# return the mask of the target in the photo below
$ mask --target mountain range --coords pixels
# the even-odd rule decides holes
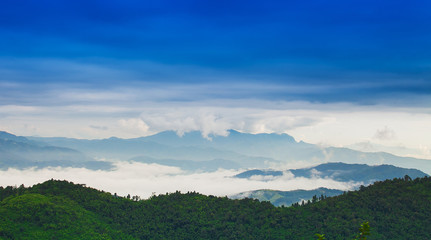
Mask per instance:
[[[19,169],[35,167],[37,168],[52,167],[67,167],[95,169],[109,169],[112,167],[111,163],[102,161],[97,161],[76,150],[65,147],[52,146],[41,142],[30,140],[24,137],[20,137],[4,132],[0,132],[0,169],[16,168]]]
[[[245,171],[234,176],[237,178],[249,178],[264,177],[263,180],[268,180],[270,176],[272,179],[283,176],[285,174],[291,174],[295,177],[314,178],[329,178],[337,181],[348,182],[362,182],[365,186],[376,181],[382,181],[388,179],[403,177],[407,175],[413,178],[428,176],[428,174],[416,169],[410,169],[397,167],[390,165],[382,165],[372,166],[364,164],[349,164],[338,162],[340,163],[327,163],[318,165],[313,167],[296,169],[289,169],[284,171],[270,170],[261,170],[257,169]]]
[[[110,169],[114,161],[133,161],[180,167],[184,170],[191,171],[213,171],[218,169],[267,168],[274,166],[287,165],[299,162],[310,165],[315,165],[328,162],[338,162],[375,165],[388,164],[405,168],[415,168],[431,174],[431,160],[397,156],[383,152],[369,153],[343,148],[328,147],[326,148],[296,140],[287,134],[249,134],[230,130],[228,136],[210,136],[206,138],[199,132],[190,132],[180,136],[171,131],[162,132],[151,136],[131,139],[110,138],[93,140],[52,137],[26,137],[18,136],[5,132],[0,132],[0,168],[4,169],[9,167],[18,168],[55,166],[72,167],[84,167],[92,169]]]
[[[275,180],[286,175],[293,177],[318,178],[332,179],[337,181],[346,182],[355,182],[364,185],[368,185],[378,181],[383,181],[387,179],[400,178],[407,176],[411,178],[419,178],[429,176],[429,175],[421,171],[414,169],[401,168],[390,165],[385,165],[371,166],[364,164],[327,163],[326,163],[314,167],[297,169],[291,169],[282,171],[263,169],[265,170],[256,169],[245,171],[234,176],[236,178],[243,178],[264,181]],[[313,196],[334,196],[342,194],[343,191],[335,189],[320,188],[312,190],[281,191],[265,189],[243,192],[229,196],[234,199],[251,198],[263,201],[269,201],[276,206],[286,205],[287,206],[298,202],[311,200]]]
[[[188,132],[181,136],[172,131],[162,132],[151,136],[129,139],[111,138],[107,139],[89,140],[62,138],[28,137],[26,139],[47,145],[75,149],[92,158],[126,161],[124,160],[150,159],[155,163],[158,159],[160,164],[181,166],[186,169],[198,170],[200,166],[194,162],[218,160],[218,168],[230,168],[238,166],[242,168],[266,168],[283,164],[289,164],[299,162],[307,163],[313,165],[329,162],[338,162],[375,165],[388,164],[400,167],[419,169],[429,174],[431,173],[431,160],[396,156],[392,154],[381,152],[362,152],[346,148],[324,147],[299,141],[286,134],[257,134],[241,133],[232,129],[227,136],[210,135],[206,138],[199,132]],[[194,161],[187,165],[185,161]],[[174,161],[183,161],[178,163]]]

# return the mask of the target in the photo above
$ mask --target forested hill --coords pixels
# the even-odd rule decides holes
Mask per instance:
[[[431,178],[427,177],[413,180],[407,177],[402,179],[388,180],[335,197],[327,198],[301,206],[276,208],[269,203],[250,199],[236,200],[192,193],[183,194],[178,192],[165,195],[155,196],[147,200],[143,200],[123,198],[101,191],[65,181],[50,181],[27,188],[22,186],[17,188],[9,187],[0,189],[0,239],[315,239],[314,233],[324,233],[327,239],[352,239],[358,231],[359,224],[368,220],[372,229],[370,239],[431,239],[429,228],[431,224]]]

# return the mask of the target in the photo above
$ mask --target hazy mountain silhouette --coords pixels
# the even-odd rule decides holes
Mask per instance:
[[[274,180],[286,173],[295,175],[293,177],[318,178],[328,178],[344,182],[359,182],[364,185],[372,184],[377,181],[383,181],[388,179],[401,178],[407,175],[414,179],[429,176],[423,172],[415,169],[409,169],[401,168],[389,165],[370,166],[363,164],[327,163],[326,163],[311,168],[291,169],[285,171],[267,170],[262,170],[256,169],[243,172],[234,176],[237,178],[248,178],[259,179],[260,176],[263,181]],[[243,192],[230,196],[231,198],[236,199],[250,198],[257,199],[261,201],[269,201],[276,206],[284,205],[289,206],[293,203],[310,200],[315,195],[319,197],[322,195],[326,197],[340,195],[344,191],[333,189],[320,188],[313,190],[305,190],[283,191],[271,190],[265,189]]]
[[[330,178],[338,181],[347,182],[351,181],[358,182],[363,182],[363,184],[369,184],[378,181],[382,181],[388,179],[399,178],[408,175],[413,178],[428,176],[428,174],[416,169],[409,169],[397,167],[390,165],[385,165],[371,166],[364,164],[329,163],[325,163],[314,167],[297,169],[289,169],[284,171],[268,170],[258,170],[260,169],[249,170],[236,175],[233,177],[240,178],[250,178],[258,176],[273,176],[274,178],[282,176],[285,173],[290,173],[294,175],[294,177],[316,178]]]
[[[238,194],[232,195],[228,198],[234,199],[238,199],[251,198],[256,199],[260,201],[267,201],[271,202],[274,206],[289,206],[295,203],[305,201],[305,202],[311,199],[315,196],[321,197],[322,195],[326,197],[336,196],[342,194],[343,192],[342,190],[322,188],[311,190],[299,190],[287,191],[267,190],[267,189],[244,192]]]
[[[51,146],[35,141],[31,141],[24,137],[20,137],[4,132],[0,132],[0,169],[14,168],[23,169],[23,168],[36,167],[40,168],[47,167],[83,167],[91,169],[109,169],[113,166],[107,162],[97,161],[76,150],[70,148]]]
[[[199,132],[195,131],[179,136],[174,131],[166,131],[151,136],[129,139],[112,138],[95,140],[86,140],[66,138],[52,138],[28,137],[28,139],[50,145],[75,149],[92,157],[122,160],[128,160],[135,157],[147,157],[155,159],[163,159],[197,161],[208,161],[219,159],[235,162],[242,167],[268,168],[278,163],[286,164],[300,162],[311,164],[316,164],[328,162],[337,162],[378,165],[383,164],[388,164],[406,168],[414,168],[419,169],[427,173],[431,173],[431,160],[420,159],[408,157],[401,157],[382,152],[361,152],[346,148],[324,147],[303,142],[298,142],[292,137],[287,134],[251,134],[230,130],[228,136],[219,136],[209,135],[207,139]]]

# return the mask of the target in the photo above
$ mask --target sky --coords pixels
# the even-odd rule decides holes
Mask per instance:
[[[406,1],[390,0],[278,1],[151,1],[103,1],[3,0],[0,15],[0,130],[23,136],[57,136],[94,139],[114,136],[128,138],[151,135],[166,130],[173,130],[181,134],[190,131],[202,131],[203,135],[213,134],[226,135],[228,129],[253,133],[270,132],[291,134],[295,139],[317,144],[336,146],[350,146],[365,150],[389,146],[385,149],[394,153],[431,159],[431,10],[431,1]]]

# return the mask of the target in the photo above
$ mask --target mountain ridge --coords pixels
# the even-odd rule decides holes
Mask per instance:
[[[242,133],[231,129],[228,136],[211,136],[211,140],[207,139],[198,131],[190,132],[179,137],[174,131],[166,131],[151,136],[127,139],[113,138],[90,140],[67,138],[60,138],[26,137],[31,141],[43,146],[47,145],[74,149],[92,158],[101,159],[108,159],[114,161],[127,161],[138,156],[162,160],[165,159],[195,161],[211,161],[215,159],[223,159],[227,164],[230,160],[243,168],[266,168],[270,166],[288,164],[298,162],[307,163],[311,165],[327,162],[341,162],[359,164],[388,164],[400,167],[419,169],[429,174],[431,173],[431,160],[397,156],[387,153],[369,153],[343,148],[330,147],[324,148],[320,146],[302,142],[298,142],[291,136],[287,134],[264,133],[258,134]]]
[[[254,169],[245,171],[234,176],[237,178],[250,178],[254,176],[268,176],[279,177],[287,172],[292,173],[294,177],[304,177],[308,178],[312,177],[329,178],[339,181],[350,182],[348,181],[364,182],[364,184],[369,184],[375,181],[382,181],[387,179],[391,179],[408,175],[414,178],[419,177],[429,176],[429,175],[419,170],[398,167],[390,165],[372,165],[372,166],[365,164],[350,164],[339,162],[329,162],[312,167],[295,169],[288,169],[283,171],[277,170],[266,170]]]
[[[78,167],[76,168],[84,167],[90,169],[108,169],[112,168],[111,162],[97,161],[88,157],[81,152],[71,148],[54,146],[28,139],[24,137],[18,136],[5,132],[0,132],[0,169],[16,168],[21,169],[35,167],[39,168],[50,167]]]
[[[234,176],[236,178],[252,179],[256,181],[273,181],[281,177],[285,174],[293,175],[293,177],[316,178],[332,179],[336,181],[358,183],[362,185],[368,185],[378,181],[382,181],[395,178],[402,178],[409,175],[411,178],[426,177],[430,175],[416,169],[408,169],[396,167],[389,165],[370,166],[363,164],[327,163],[312,167],[297,169],[290,169],[282,171],[270,170],[261,170],[257,169],[245,171]],[[341,195],[343,191],[334,189],[324,192],[328,189],[303,190],[283,191],[273,189],[262,189],[238,193],[230,196],[234,199],[251,198],[263,201],[269,201],[276,206],[286,205],[287,206],[305,200],[311,200],[314,195],[320,196],[321,195],[332,196]]]
[[[150,136],[127,139],[114,139],[84,140],[61,138],[45,138],[29,137],[29,139],[76,149],[95,157],[101,157],[126,160],[139,156],[149,157],[159,159],[169,159],[203,161],[207,161],[215,159],[221,159],[235,161],[244,167],[251,167],[258,164],[266,167],[280,163],[288,163],[300,161],[315,164],[327,162],[340,162],[364,164],[389,164],[406,168],[416,168],[431,174],[431,160],[397,156],[389,153],[374,153],[362,152],[346,148],[324,147],[295,140],[292,136],[285,134],[266,133],[258,134],[242,133],[231,129],[228,136],[216,136],[210,135],[211,140],[204,137],[197,131],[185,133],[181,137],[173,131],[165,131]],[[188,147],[193,154],[185,153]],[[207,152],[202,152],[203,148]]]

